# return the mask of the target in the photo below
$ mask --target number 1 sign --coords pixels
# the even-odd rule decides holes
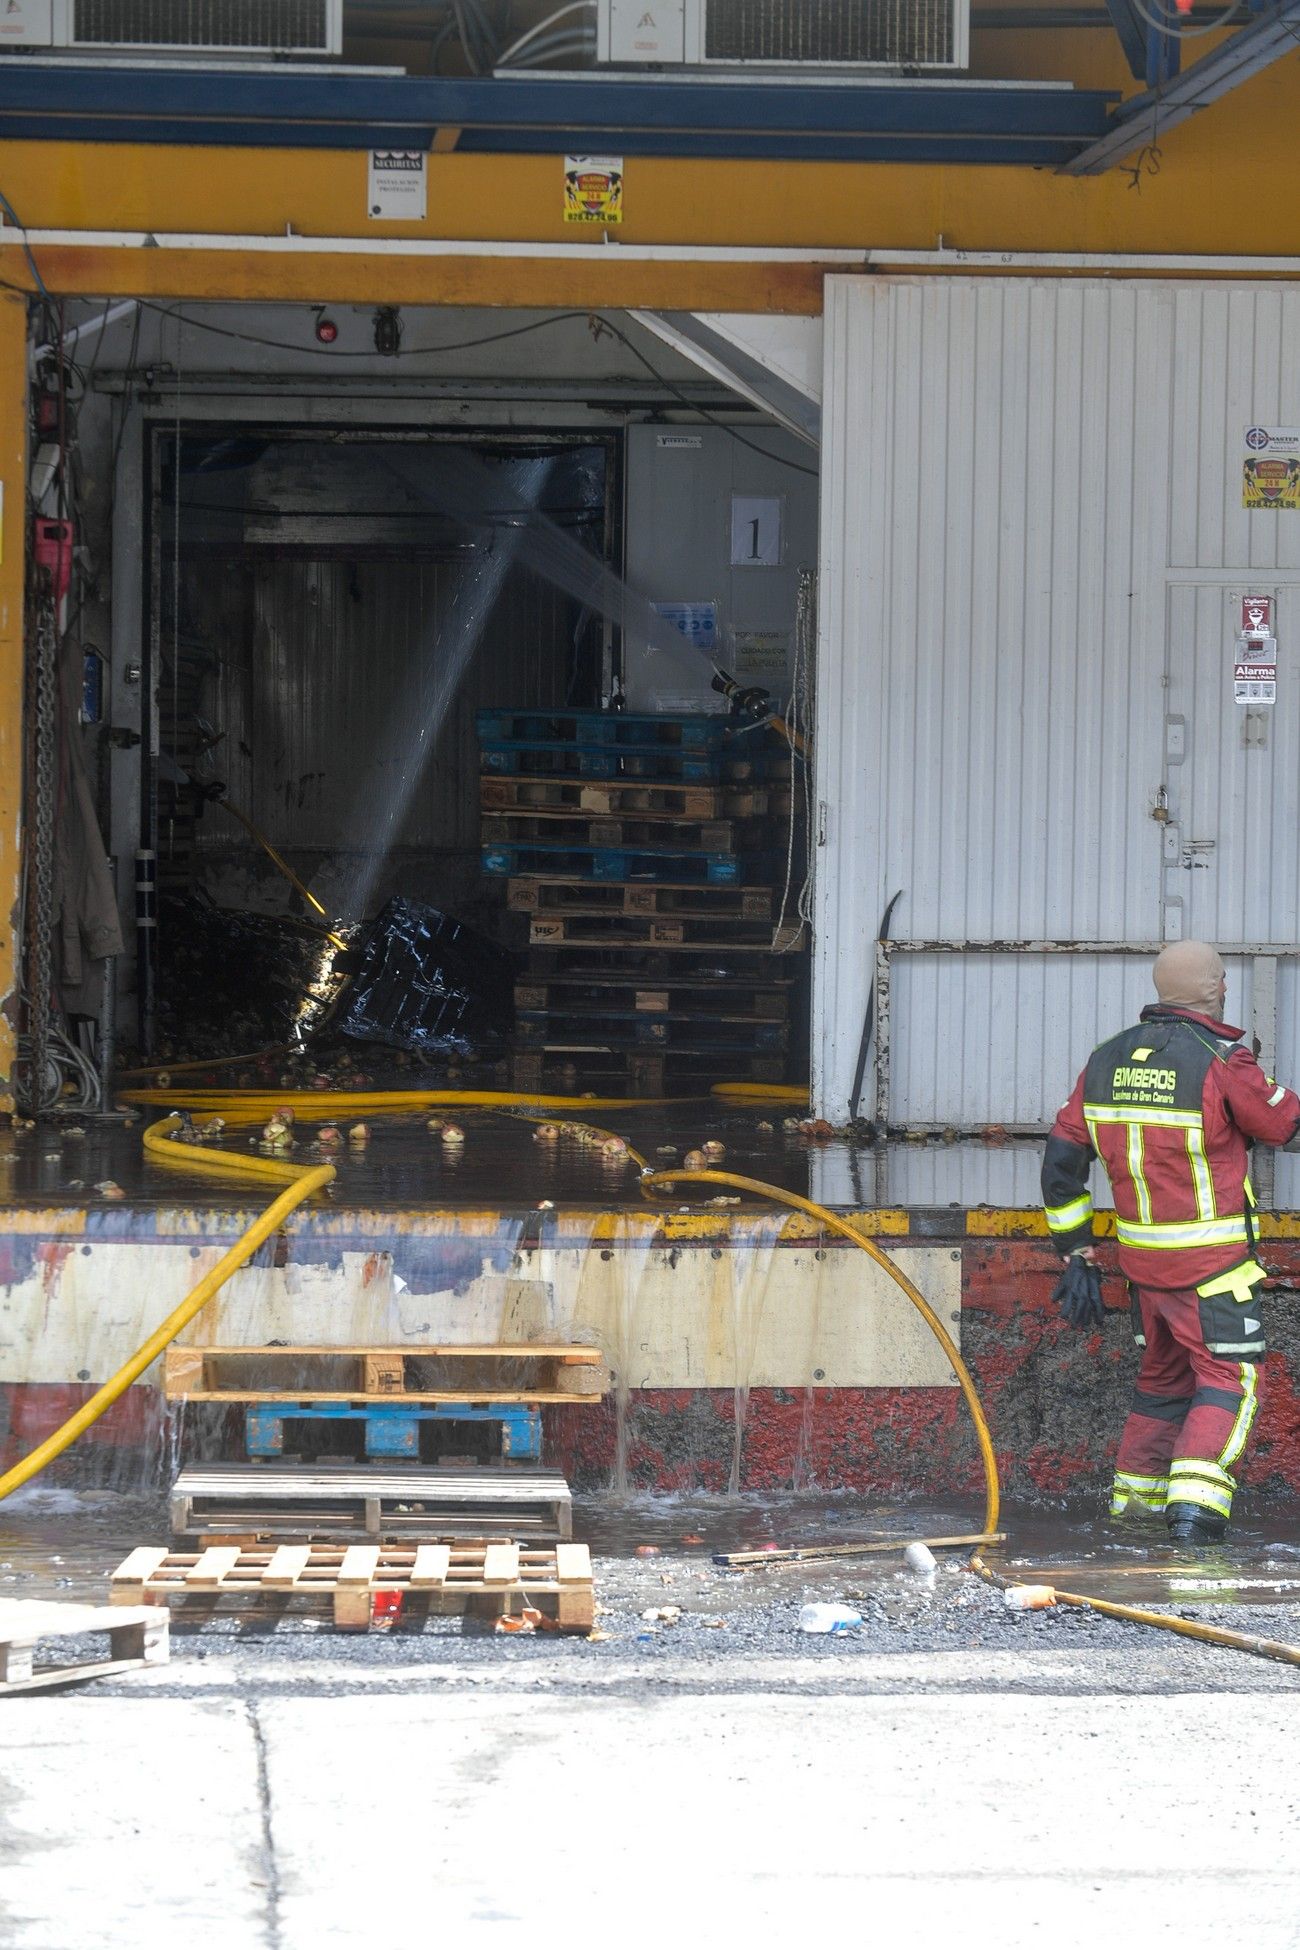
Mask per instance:
[[[735,495],[731,503],[731,566],[736,567],[756,567],[779,566],[782,560],[784,497],[759,497]]]

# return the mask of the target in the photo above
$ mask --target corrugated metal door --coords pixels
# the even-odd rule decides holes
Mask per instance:
[[[1233,701],[1233,658],[1244,595],[1271,596],[1275,626],[1293,653],[1300,616],[1300,583],[1282,584],[1268,574],[1232,583],[1170,580],[1166,689],[1166,764],[1168,820],[1162,827],[1164,938],[1196,937],[1224,944],[1294,945],[1300,902],[1300,773],[1300,691],[1294,654],[1282,661],[1275,705],[1250,707]],[[1275,1004],[1258,997],[1264,1030],[1275,1013],[1276,1035],[1263,1057],[1288,1082],[1300,1074],[1296,964],[1281,960],[1268,976],[1276,985]],[[1255,958],[1229,955],[1229,1010],[1237,1024],[1254,1025],[1255,1001]],[[1289,1206],[1300,1192],[1300,1158],[1277,1160],[1274,1197]]]
[[[1227,590],[1300,580],[1300,514],[1243,510],[1241,462],[1247,426],[1300,424],[1300,380],[1283,356],[1300,338],[1300,295],[1286,287],[1013,279],[831,279],[827,282],[816,785],[825,837],[817,859],[813,1072],[818,1109],[836,1120],[846,1115],[884,900],[903,890],[891,932],[917,940],[1134,942],[1160,939],[1175,899],[1222,943],[1300,934],[1293,698],[1273,721],[1271,748],[1243,748],[1223,625]],[[1091,1043],[1133,1016],[1149,993],[1149,968],[1137,957],[946,955],[898,957],[893,988],[891,1116],[923,1123],[1038,1122],[1050,1117]],[[1177,860],[1167,860],[1160,787],[1176,790],[1166,740],[1181,714],[1186,745]],[[1213,838],[1216,867],[1182,866],[1182,844]],[[1297,690],[1300,643],[1283,644],[1281,682]]]
[[[1264,586],[1172,581],[1169,586],[1166,743],[1169,819],[1162,829],[1164,938],[1191,936],[1218,942],[1278,942],[1277,928],[1300,912],[1300,825],[1295,816],[1300,760],[1300,687],[1285,669],[1275,705],[1250,707],[1233,702],[1233,653],[1243,594],[1271,595],[1280,628],[1300,626],[1300,585],[1281,585],[1267,578]]]

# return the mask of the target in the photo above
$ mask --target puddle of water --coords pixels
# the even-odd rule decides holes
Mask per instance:
[[[378,1208],[489,1203],[536,1207],[539,1203],[640,1204],[635,1167],[568,1139],[544,1146],[534,1141],[532,1123],[503,1113],[452,1112],[466,1134],[463,1147],[446,1147],[426,1127],[426,1114],[368,1117],[369,1143],[322,1152],[314,1142],[322,1122],[300,1111],[294,1161],[311,1164],[326,1156],[339,1173],[328,1197],[333,1205]],[[846,1139],[819,1144],[780,1128],[789,1105],[731,1107],[704,1098],[697,1104],[639,1106],[625,1111],[592,1112],[597,1121],[623,1135],[654,1164],[669,1163],[655,1153],[670,1146],[677,1160],[710,1138],[726,1146],[725,1167],[836,1206],[852,1208],[877,1204],[967,1205],[989,1195],[970,1176],[986,1155],[983,1146],[889,1145],[879,1152]],[[81,1136],[69,1136],[53,1124],[32,1132],[7,1133],[0,1149],[0,1207],[101,1202],[95,1186],[106,1179],[120,1185],[130,1203],[245,1208],[249,1187],[146,1163],[141,1146],[142,1121],[128,1125],[87,1123]],[[1000,1174],[997,1203],[1036,1207],[1041,1146],[1027,1145],[993,1152]],[[227,1131],[227,1147],[248,1150],[249,1131]],[[345,1129],[359,1119],[342,1116],[333,1120]],[[407,1073],[395,1082],[411,1087]]]
[[[969,1507],[892,1502],[866,1503],[850,1493],[802,1495],[610,1495],[576,1498],[574,1531],[606,1565],[631,1567],[641,1546],[656,1549],[643,1567],[648,1588],[663,1575],[686,1588],[694,1566],[703,1580],[714,1579],[713,1554],[722,1551],[957,1534],[974,1530],[978,1519]],[[1284,1513],[1252,1514],[1225,1546],[1202,1555],[1175,1551],[1156,1534],[1149,1543],[1111,1538],[1091,1513],[1026,1510],[1008,1515],[1009,1545],[986,1553],[992,1565],[1011,1575],[1041,1574],[1049,1583],[1125,1603],[1179,1608],[1292,1605],[1300,1602],[1300,1542]],[[37,1485],[18,1492],[0,1507],[0,1596],[103,1601],[107,1576],[131,1548],[168,1537],[166,1499],[160,1494]],[[743,1610],[815,1585],[868,1592],[915,1587],[896,1554],[828,1559],[722,1575],[713,1603]],[[942,1566],[956,1569],[967,1555],[964,1550],[939,1553]]]

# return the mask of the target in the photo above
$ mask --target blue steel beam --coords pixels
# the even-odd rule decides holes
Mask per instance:
[[[1139,79],[1144,77],[1146,70],[1146,41],[1144,25],[1132,5],[1132,0],[1106,0],[1107,10],[1131,72]]]
[[[1300,0],[1277,0],[1260,11],[1250,24],[1238,30],[1172,80],[1124,103],[1114,114],[1104,135],[1061,165],[1063,174],[1096,175],[1163,135],[1300,45]]]
[[[456,132],[456,148],[471,153],[555,153],[612,149],[625,155],[813,160],[892,160],[1061,164],[1101,135],[1114,94],[1057,87],[988,87],[975,83],[846,84],[685,82],[673,79],[369,77],[320,71],[265,74],[65,68],[0,57],[0,138],[350,148],[429,147],[437,130]]]

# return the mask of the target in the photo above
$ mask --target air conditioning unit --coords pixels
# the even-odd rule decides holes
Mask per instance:
[[[0,52],[7,46],[123,54],[284,55],[338,56],[341,52],[343,0],[4,0],[0,7]]]
[[[965,69],[969,60],[969,0],[597,0],[597,61],[610,66],[681,66],[709,69],[751,70],[755,67],[793,71],[815,68],[842,70]]]

